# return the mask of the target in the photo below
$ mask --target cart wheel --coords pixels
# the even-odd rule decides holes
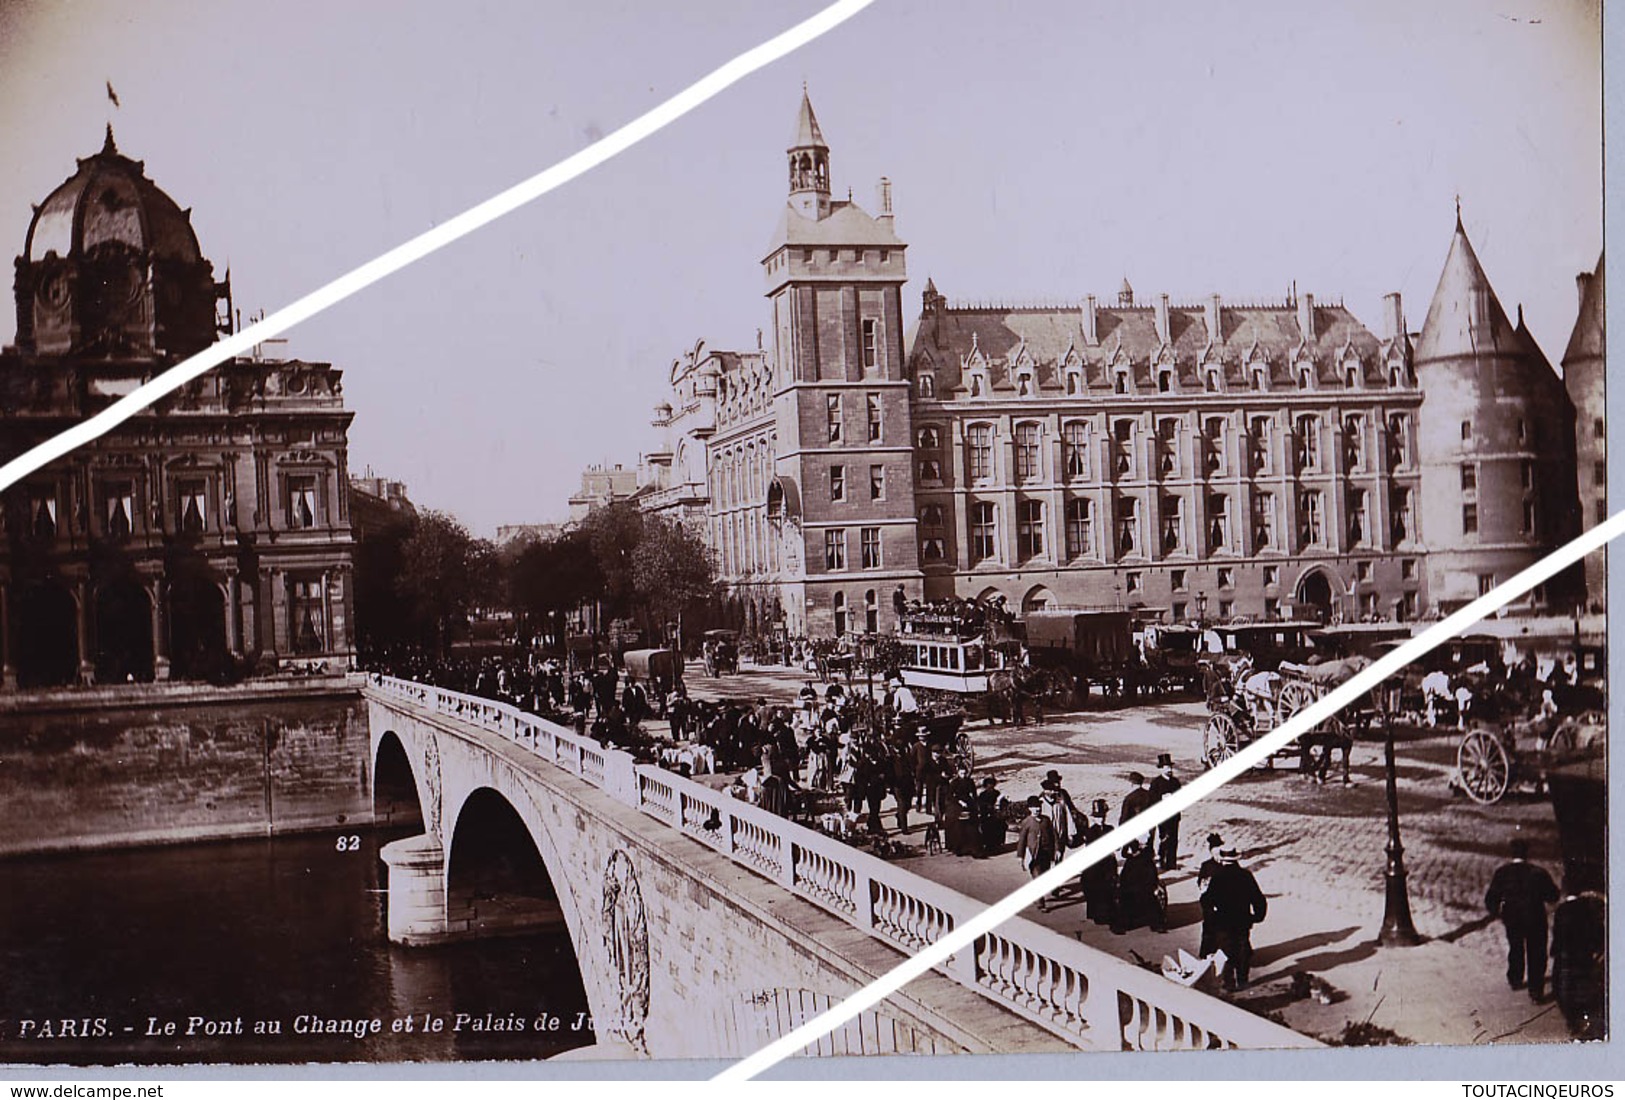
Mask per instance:
[[[1471,799],[1482,804],[1495,803],[1503,797],[1509,785],[1511,769],[1511,762],[1499,738],[1486,730],[1478,729],[1468,734],[1459,746],[1457,766],[1463,789]]]
[[[1313,702],[1317,697],[1313,689],[1306,684],[1296,681],[1289,681],[1281,686],[1277,699],[1277,708],[1279,721],[1284,722]]]
[[[1548,741],[1546,751],[1550,757],[1564,758],[1578,752],[1578,729],[1575,723],[1567,722],[1555,728]]]
[[[1204,731],[1203,758],[1208,769],[1214,767],[1235,754],[1241,746],[1240,727],[1230,715],[1220,712],[1210,714]]]

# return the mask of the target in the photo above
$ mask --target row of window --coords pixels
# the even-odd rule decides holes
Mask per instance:
[[[1096,462],[1102,458],[1116,477],[1138,477],[1139,421],[1125,418],[1114,421],[1105,456],[1094,455],[1094,424],[1084,421],[1067,421],[1061,425],[1060,452],[1062,476],[1068,480],[1093,478]],[[1046,479],[1042,425],[1034,422],[1017,422],[1013,435],[1013,473],[1016,481],[1040,481]],[[1308,414],[1298,417],[1287,441],[1291,443],[1291,469],[1300,472],[1315,472],[1322,468],[1322,421],[1317,415]],[[1204,476],[1229,476],[1226,417],[1210,417],[1203,422],[1197,451]],[[972,481],[989,481],[995,476],[993,424],[970,424],[965,431],[966,472]],[[1185,426],[1176,417],[1158,420],[1151,461],[1160,477],[1182,477],[1179,437]],[[1252,417],[1245,439],[1248,476],[1275,474],[1271,416]],[[943,434],[939,427],[928,425],[917,430],[916,442],[921,480],[942,480]],[[1354,474],[1366,470],[1365,418],[1351,414],[1343,422],[1343,468]],[[1389,469],[1402,469],[1410,463],[1409,422],[1405,413],[1388,417],[1386,445]]]
[[[829,499],[833,502],[841,502],[847,500],[846,487],[846,467],[842,465],[831,465],[829,469]],[[878,464],[869,466],[868,497],[869,501],[881,501],[885,499],[885,466]]]
[[[201,478],[184,478],[174,481],[171,492],[173,529],[178,533],[200,535],[223,524],[236,524],[235,503],[228,488],[223,515],[218,524],[211,516],[211,497],[208,480]],[[136,494],[134,481],[111,481],[101,484],[100,536],[114,540],[128,539],[136,531]],[[285,478],[285,490],[282,503],[284,527],[291,529],[311,529],[318,524],[318,483],[316,475],[291,475]],[[35,485],[28,489],[28,534],[38,539],[54,539],[58,533],[61,520],[56,487]],[[150,524],[154,528],[162,528],[165,518],[155,510]]]
[[[1095,501],[1079,497],[1066,500],[1062,530],[1064,558],[1105,558],[1096,543]],[[1046,556],[1046,503],[1040,499],[1021,499],[1015,504],[1016,557],[1022,561]],[[969,550],[972,563],[999,559],[998,508],[993,502],[974,501],[968,510]],[[1142,535],[1140,500],[1134,497],[1117,498],[1111,548],[1116,557],[1145,556],[1146,548]],[[1223,494],[1209,495],[1203,553],[1241,552],[1231,522],[1229,498]],[[1324,493],[1308,490],[1298,496],[1298,544],[1303,547],[1328,548]],[[1162,555],[1190,553],[1183,497],[1162,497],[1158,546]],[[1285,549],[1276,542],[1275,494],[1255,493],[1251,506],[1252,552]],[[946,558],[944,506],[934,503],[923,506],[920,517],[922,556],[928,563]],[[1367,491],[1352,488],[1347,495],[1347,546],[1373,547]],[[1390,540],[1397,545],[1415,537],[1412,495],[1409,489],[1395,489],[1390,495]]]
[[[877,527],[864,527],[859,529],[860,569],[877,569],[883,567],[881,529]],[[847,567],[847,530],[843,528],[831,528],[825,530],[825,566],[828,571],[844,571]]]
[[[1065,396],[1080,396],[1086,389],[1082,364],[1071,362],[1057,368]],[[992,389],[986,365],[975,365],[967,372],[966,387],[971,398],[990,395]],[[1126,395],[1137,392],[1131,367],[1119,363],[1111,371],[1110,384],[1115,395]],[[1032,397],[1037,387],[1033,367],[1024,364],[1012,370],[1011,375],[1018,397]],[[1201,373],[1202,392],[1218,393],[1226,390],[1222,368],[1208,368]],[[1165,366],[1157,371],[1155,380],[1156,392],[1165,394],[1176,392],[1177,377],[1173,368]],[[1245,375],[1252,391],[1270,390],[1268,367],[1253,365]],[[927,399],[936,397],[934,372],[919,371],[916,376],[916,396]],[[1300,366],[1292,379],[1300,392],[1318,388],[1318,379],[1311,368]],[[1347,389],[1361,388],[1363,378],[1359,365],[1346,365],[1341,376]],[[1403,368],[1391,366],[1388,371],[1388,386],[1397,389],[1409,384]]]
[[[737,446],[717,456],[710,471],[710,497],[716,504],[727,506],[763,500],[771,476],[775,435]]]
[[[876,589],[867,589],[864,594],[863,600],[864,632],[871,634],[879,633],[879,603]],[[835,633],[837,637],[847,634],[851,622],[845,593],[837,592],[832,595],[832,605]]]
[[[827,441],[832,444],[842,442],[844,437],[844,403],[842,394],[827,394],[826,402]],[[883,428],[881,398],[879,394],[865,394],[867,441],[871,443],[883,443]]]

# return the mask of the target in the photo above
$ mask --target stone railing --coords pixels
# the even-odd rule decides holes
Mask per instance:
[[[374,676],[369,689],[500,735],[824,909],[909,954],[931,944],[986,907],[981,902],[810,829],[655,766],[636,764],[630,755],[514,707],[426,685]],[[938,968],[947,976],[1083,1049],[1161,1050],[1305,1048],[1319,1046],[1314,1040],[1018,917],[1005,922]]]

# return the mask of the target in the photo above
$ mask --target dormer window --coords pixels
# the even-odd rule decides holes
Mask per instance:
[[[1219,392],[1220,388],[1220,373],[1216,370],[1210,370],[1206,372],[1206,392],[1213,393]]]
[[[1346,387],[1352,389],[1357,388],[1359,379],[1359,373],[1357,368],[1353,367],[1349,367],[1346,371],[1345,379]]]
[[[1266,387],[1266,380],[1265,371],[1261,369],[1254,369],[1252,372],[1252,383],[1253,389],[1263,391]]]
[[[1301,390],[1307,390],[1311,388],[1311,372],[1306,369],[1300,369],[1298,376],[1298,388]]]
[[[1119,370],[1114,373],[1114,392],[1120,395],[1128,393],[1128,372],[1125,370]]]
[[[1065,391],[1067,395],[1072,396],[1079,394],[1081,390],[1081,379],[1080,372],[1073,370],[1068,370],[1065,375]]]
[[[917,392],[919,397],[924,399],[935,398],[934,375],[930,373],[921,373],[917,379]]]
[[[1158,371],[1158,391],[1162,393],[1167,393],[1172,391],[1173,376],[1171,371],[1166,370]]]

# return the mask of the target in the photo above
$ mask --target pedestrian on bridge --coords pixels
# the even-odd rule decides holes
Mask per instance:
[[[1266,917],[1267,902],[1252,873],[1239,865],[1238,851],[1232,846],[1224,846],[1219,853],[1219,862],[1204,897],[1211,908],[1216,949],[1224,951],[1226,959],[1221,978],[1225,990],[1239,990],[1247,987],[1252,955],[1251,928]]]
[[[1016,854],[1031,878],[1039,877],[1053,866],[1058,849],[1053,822],[1044,809],[1042,799],[1038,796],[1030,796],[1027,800],[1028,815],[1021,824],[1018,833]],[[1047,911],[1047,898],[1041,898],[1038,903],[1038,909],[1041,913]]]
[[[1493,874],[1484,902],[1490,914],[1503,922],[1508,942],[1507,981],[1512,990],[1523,989],[1526,983],[1531,1001],[1543,1002],[1547,967],[1548,929],[1546,907],[1558,900],[1558,891],[1551,877],[1543,868],[1528,862],[1528,842],[1519,837],[1510,844],[1511,861],[1503,865]]]
[[[1175,814],[1157,827],[1156,845],[1159,868],[1163,871],[1173,871],[1177,865],[1180,815]],[[1171,753],[1161,753],[1158,758],[1159,775],[1152,780],[1148,788],[1150,793],[1157,802],[1177,792],[1182,785],[1175,775]]]
[[[1110,925],[1115,916],[1118,875],[1116,853],[1108,852],[1104,857],[1080,873],[1080,888],[1084,898],[1086,917],[1095,924]],[[1112,829],[1107,823],[1109,808],[1107,799],[1097,798],[1092,801],[1089,821],[1083,835],[1084,844],[1090,843],[1107,835]]]

